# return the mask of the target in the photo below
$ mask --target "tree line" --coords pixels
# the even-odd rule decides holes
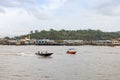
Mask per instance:
[[[44,30],[38,31],[40,30],[30,31],[29,35],[30,33],[31,39],[44,39],[59,40],[104,40],[108,39],[119,38],[120,36],[120,32],[104,32],[100,30],[90,30],[92,29],[84,30],[67,30],[61,29],[63,30],[56,30],[52,29],[48,30]],[[20,35],[22,36],[19,36],[13,37],[17,39],[23,38],[28,35]]]

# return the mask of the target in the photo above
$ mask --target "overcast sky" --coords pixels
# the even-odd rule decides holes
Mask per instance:
[[[86,29],[95,29],[95,30],[99,29],[103,31],[120,31],[120,0],[0,0],[0,37],[7,36],[13,36],[17,35],[26,34],[30,32],[32,30],[47,30],[51,29],[51,28],[56,30],[65,29],[69,30]]]

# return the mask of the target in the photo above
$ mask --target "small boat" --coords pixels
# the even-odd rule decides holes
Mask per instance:
[[[47,57],[53,54],[54,53],[50,53],[46,51],[47,52],[42,52],[38,51],[38,52],[34,54],[42,56]]]
[[[73,48],[72,48],[66,51],[68,52],[65,53],[70,54],[76,54],[76,50]]]

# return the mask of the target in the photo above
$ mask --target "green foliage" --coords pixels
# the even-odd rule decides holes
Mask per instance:
[[[31,39],[33,38],[36,39],[44,39],[59,40],[67,40],[71,39],[72,40],[102,40],[106,39],[119,38],[120,36],[120,32],[103,32],[99,30],[93,30],[89,29],[87,30],[67,30],[61,29],[63,30],[57,30],[51,29],[48,31],[44,30],[40,31],[39,30],[35,30],[33,34],[33,31],[30,31]],[[21,36],[15,38],[23,38],[25,35]]]

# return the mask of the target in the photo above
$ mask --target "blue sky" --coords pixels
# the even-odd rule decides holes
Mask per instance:
[[[0,0],[0,37],[9,36],[13,36],[25,34],[29,33],[32,30],[48,30],[52,28],[56,30],[65,29],[69,30],[88,29],[92,29],[96,30],[99,29],[103,31],[120,31],[120,0]]]

